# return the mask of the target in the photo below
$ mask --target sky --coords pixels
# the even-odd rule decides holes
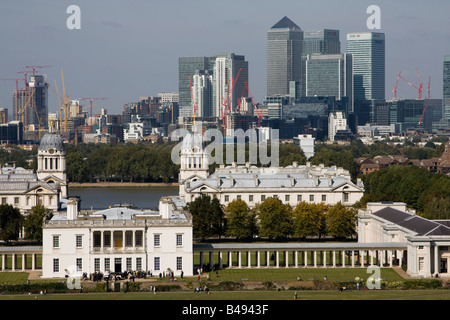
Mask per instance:
[[[24,78],[24,74],[18,72],[31,69],[24,66],[48,66],[37,70],[47,76],[47,81],[62,94],[61,67],[63,71],[66,95],[72,99],[96,97],[104,97],[108,100],[94,100],[94,113],[105,107],[109,114],[121,113],[124,103],[138,100],[144,96],[155,96],[160,92],[178,92],[178,57],[212,56],[221,53],[233,53],[245,56],[249,64],[249,87],[256,102],[262,102],[266,93],[266,43],[267,31],[285,15],[304,30],[326,29],[340,29],[341,53],[346,51],[346,34],[352,32],[382,31],[386,36],[386,99],[393,99],[392,88],[399,72],[413,84],[418,85],[416,67],[426,90],[431,76],[431,98],[442,99],[442,72],[443,56],[450,53],[450,20],[448,16],[450,2],[446,0],[419,1],[415,0],[340,0],[275,0],[88,0],[0,0],[0,78]],[[15,87],[15,81],[0,81],[0,107],[12,108],[12,91]],[[366,22],[371,15],[366,12],[369,5],[378,5],[381,11],[381,30],[368,30]],[[70,5],[77,5],[80,9],[81,30],[67,29],[67,22],[72,13],[65,13]],[[398,98],[417,98],[417,90],[401,79],[398,86]],[[53,90],[49,90],[49,112],[56,112],[59,100]],[[19,81],[19,86],[23,86],[23,81]]]

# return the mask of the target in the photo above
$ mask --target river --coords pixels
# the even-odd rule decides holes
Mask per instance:
[[[69,184],[69,196],[79,196],[81,200],[81,210],[97,210],[106,209],[116,204],[131,204],[140,209],[156,209],[158,206],[160,198],[164,196],[178,195],[178,187],[169,187],[165,186],[157,187],[123,187],[101,188],[90,187],[78,188],[70,188]]]

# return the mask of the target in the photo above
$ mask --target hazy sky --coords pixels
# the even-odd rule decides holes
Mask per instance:
[[[450,20],[448,16],[450,5],[448,0],[419,1],[413,0],[373,0],[369,1],[357,0],[271,0],[88,0],[0,0],[0,78],[23,78],[23,74],[16,73],[31,65],[52,66],[40,70],[52,85],[55,80],[62,95],[61,68],[63,68],[66,92],[71,98],[94,97],[109,97],[104,101],[97,101],[94,111],[106,106],[108,113],[120,113],[125,103],[138,100],[140,96],[156,96],[158,92],[178,92],[178,57],[211,56],[219,53],[232,52],[245,56],[249,64],[249,83],[251,91],[256,101],[262,101],[266,93],[266,33],[282,16],[287,16],[304,30],[329,28],[340,30],[341,52],[345,52],[347,32],[368,32],[366,21],[370,15],[365,12],[369,5],[378,5],[381,9],[381,30],[373,30],[386,33],[386,99],[393,98],[392,87],[399,71],[413,83],[417,84],[416,67],[426,90],[431,75],[431,98],[442,98],[442,70],[443,56],[450,53]],[[13,90],[16,83],[12,81],[0,81],[0,107],[11,108]],[[70,15],[66,13],[67,6],[77,4],[81,10],[81,30],[69,30],[65,24]],[[398,98],[417,98],[417,91],[401,80],[398,89]],[[57,111],[58,101],[55,94],[50,89],[49,112]]]

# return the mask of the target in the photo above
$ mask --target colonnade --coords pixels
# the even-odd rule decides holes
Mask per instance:
[[[221,269],[225,268],[311,268],[325,267],[365,267],[374,266],[387,267],[400,266],[406,262],[405,256],[406,246],[382,246],[370,248],[364,246],[358,247],[356,243],[344,248],[343,244],[328,244],[323,248],[318,248],[311,245],[299,244],[297,249],[293,244],[288,245],[284,248],[280,246],[251,245],[246,247],[245,244],[239,245],[212,244],[210,245],[194,245],[194,252],[197,256],[193,263],[200,267],[207,266]]]
[[[2,252],[0,255],[1,267],[1,271],[23,271],[28,270],[34,271],[41,268],[37,266],[37,259],[38,261],[37,255],[42,253],[41,252],[37,253],[6,253]],[[31,266],[27,268],[27,257],[31,256]],[[17,262],[19,257],[21,257],[21,264],[19,267]],[[11,259],[11,264],[9,269],[8,267],[8,260]]]

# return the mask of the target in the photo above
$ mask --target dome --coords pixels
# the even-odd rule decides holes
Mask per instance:
[[[41,140],[38,150],[48,150],[52,149],[55,151],[64,151],[63,141],[61,137],[59,135],[55,134],[46,134]]]
[[[185,136],[184,136],[182,144],[182,150],[187,151],[192,151],[194,147],[196,152],[202,149],[203,141],[203,139],[201,135],[195,132],[193,133],[189,133]]]

